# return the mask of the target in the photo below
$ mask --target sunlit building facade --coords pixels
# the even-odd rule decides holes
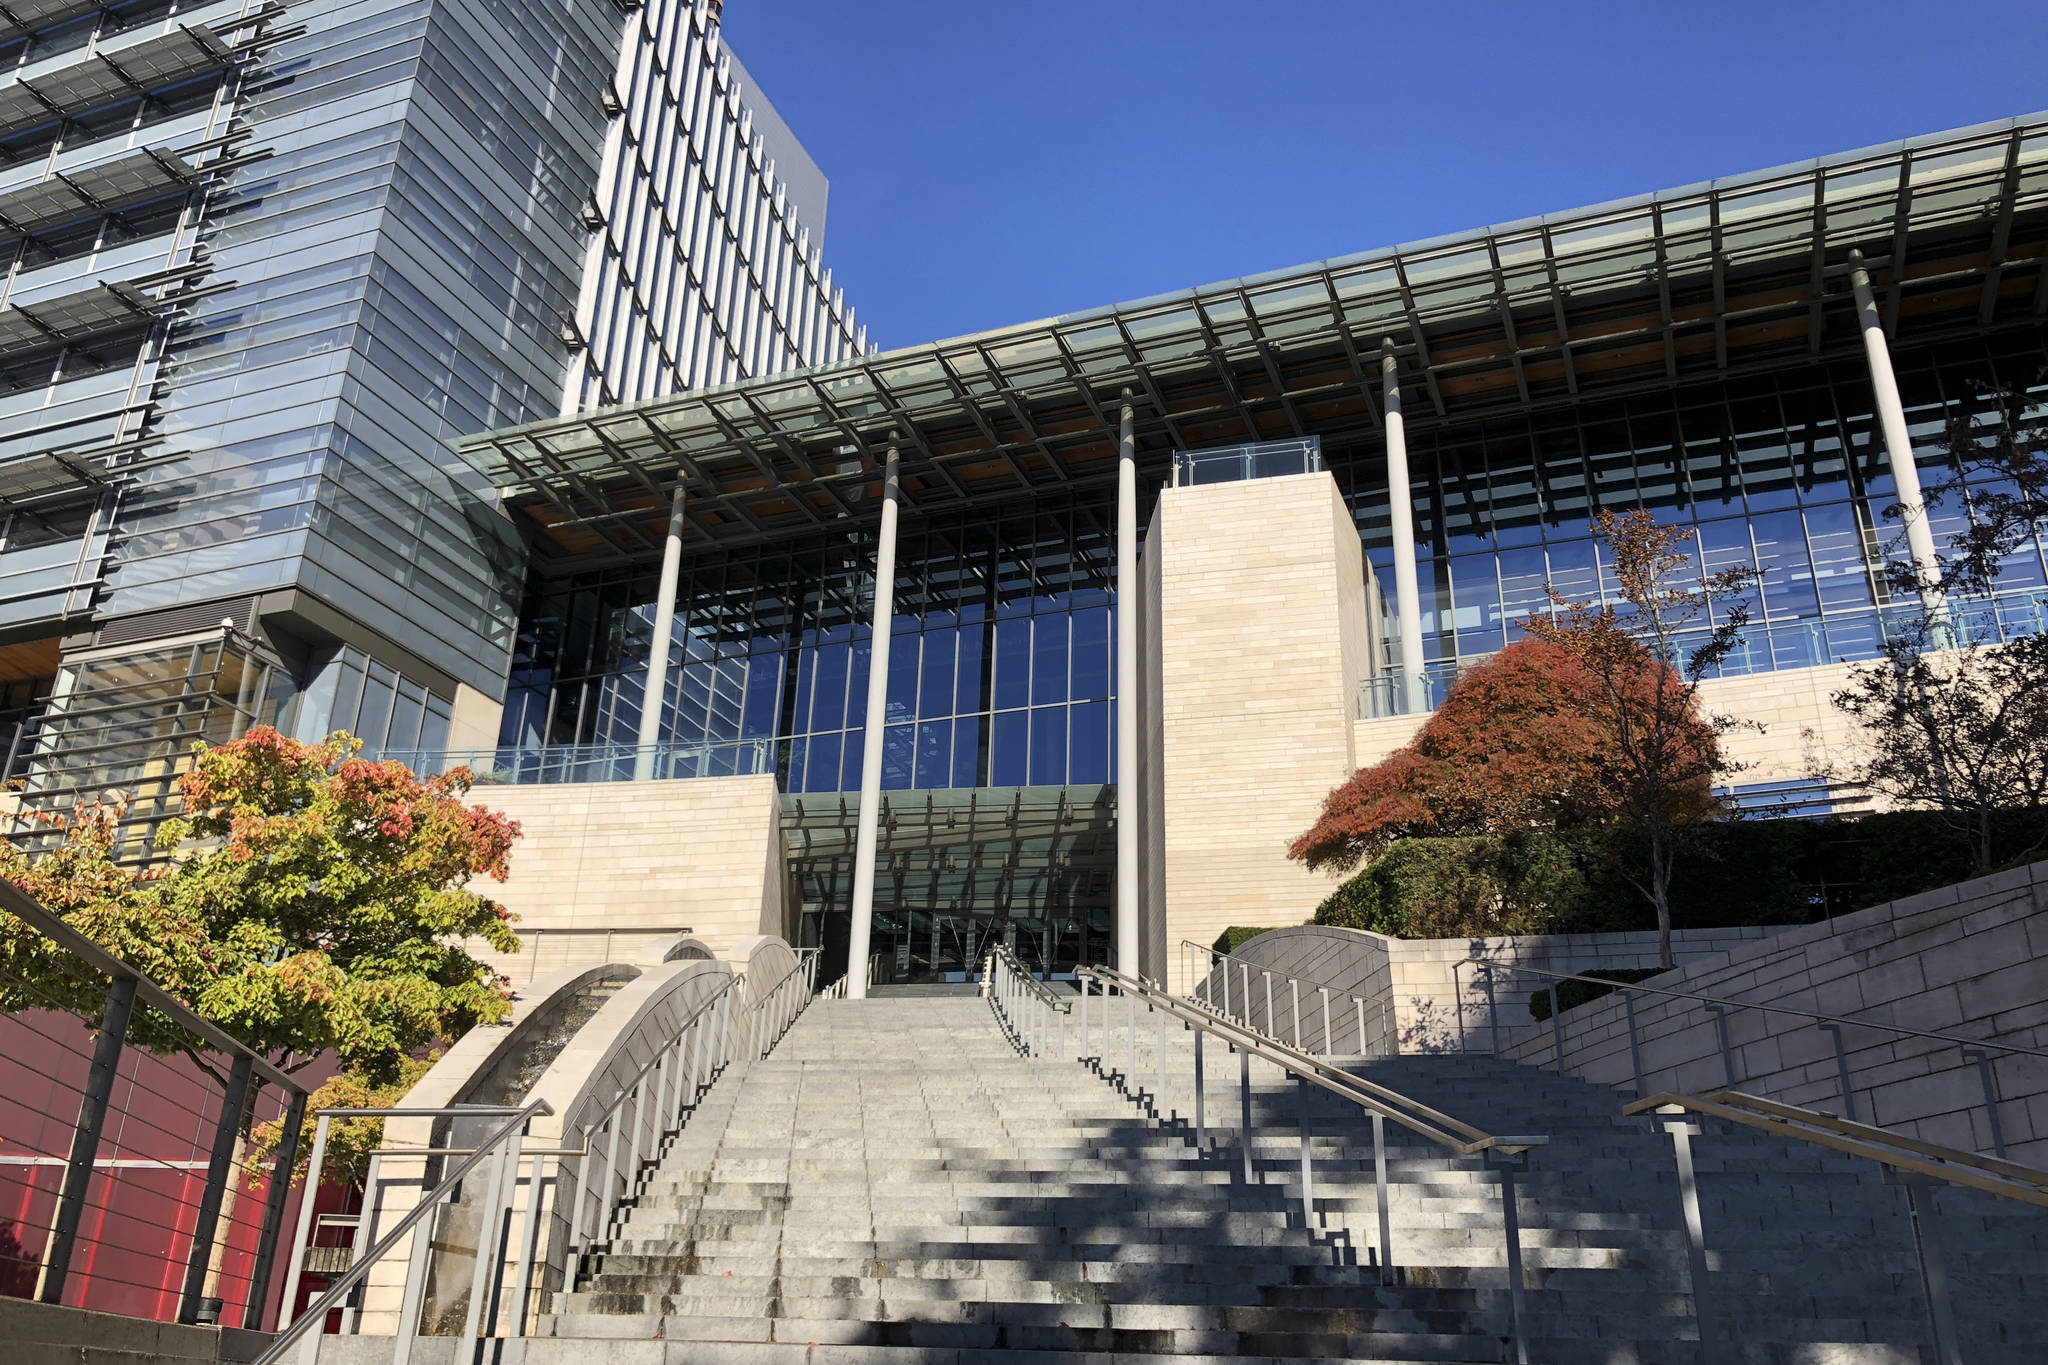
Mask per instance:
[[[228,738],[260,720],[310,736],[348,727],[376,751],[494,737],[525,571],[525,548],[489,483],[451,444],[482,430],[860,355],[866,341],[821,261],[826,181],[722,44],[716,5],[362,0],[45,2],[0,10],[0,409],[0,649],[8,785],[48,809],[115,790],[140,794],[138,830],[168,809],[169,781],[196,740]]]
[[[857,832],[877,821],[873,951],[914,975],[969,971],[992,932],[1055,967],[1108,956],[1120,938],[1114,831],[1138,800],[1118,757],[1119,582],[1119,431],[1128,410],[1137,526],[1157,528],[1164,503],[1214,481],[1300,476],[1329,480],[1356,533],[1369,646],[1346,678],[1351,755],[1360,762],[1399,743],[1460,667],[1504,647],[1553,587],[1574,598],[1613,597],[1591,516],[1639,506],[1694,530],[1700,572],[1746,562],[1762,571],[1743,647],[1724,669],[1727,678],[1801,678],[1872,655],[1899,615],[1883,570],[1915,553],[1895,508],[1901,457],[1926,489],[1924,524],[1935,544],[1967,525],[1977,490],[1945,463],[1944,425],[2001,389],[2041,397],[2048,358],[2048,118],[2033,116],[962,338],[492,433],[465,448],[502,490],[532,554],[500,741],[507,781],[551,754],[556,776],[594,777],[650,734],[664,748],[660,775],[770,772],[786,795],[799,935],[830,947],[858,901]],[[2008,563],[1995,599],[1956,605],[1970,629],[1991,637],[2040,627],[2042,547],[2029,543]],[[1827,781],[1777,753],[1758,776],[1825,810]],[[1296,920],[1314,904],[1272,833],[1256,834]],[[947,839],[1008,799],[1027,812],[1011,835]],[[1887,437],[1872,348],[1896,375],[1900,440]],[[664,548],[674,549],[673,614],[657,632]],[[888,603],[887,668],[873,668],[877,596]],[[1390,411],[1400,414],[1406,478],[1390,479]],[[1342,765],[1304,779],[1308,807],[1345,774]],[[1237,922],[1259,923],[1270,902],[1252,895]],[[893,454],[896,530],[883,532]],[[883,737],[867,744],[875,687]],[[1267,624],[1248,601],[1246,639]],[[881,789],[861,816],[863,777]]]

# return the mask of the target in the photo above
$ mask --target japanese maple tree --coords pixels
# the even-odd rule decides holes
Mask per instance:
[[[1570,827],[1598,817],[1598,753],[1606,737],[1585,703],[1591,681],[1570,651],[1535,638],[1524,638],[1459,675],[1445,700],[1410,743],[1330,792],[1318,821],[1290,847],[1290,855],[1317,870],[1347,869],[1377,858],[1403,836],[1495,834],[1509,829]]]

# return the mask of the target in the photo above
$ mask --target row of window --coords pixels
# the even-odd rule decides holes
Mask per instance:
[[[596,197],[607,221],[589,249],[582,321],[589,348],[579,389],[583,406],[624,401],[847,357],[865,344],[751,136],[728,64],[696,6],[685,0],[653,0],[627,32],[621,121],[609,141]]]

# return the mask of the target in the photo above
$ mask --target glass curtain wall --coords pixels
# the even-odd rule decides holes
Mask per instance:
[[[1802,667],[1877,650],[1876,610],[1890,604],[1881,566],[1905,553],[1890,507],[1896,498],[1861,357],[1849,356],[1757,376],[1417,432],[1410,446],[1427,659],[1474,661],[1519,637],[1519,621],[1548,608],[1547,584],[1572,597],[1613,597],[1616,584],[1591,527],[1594,512],[1647,506],[1664,522],[1692,526],[1701,573],[1747,561],[1761,570],[1744,670]],[[882,785],[890,789],[1112,783],[1112,494],[1105,490],[931,520],[906,518],[901,537]],[[829,793],[858,787],[870,641],[872,530],[831,542],[776,546],[684,565],[662,735],[679,740],[773,738],[786,791]],[[501,742],[528,745],[633,741],[638,729],[655,587],[652,569],[622,569],[537,583],[529,592]],[[1947,417],[2000,383],[2048,398],[2042,333],[2030,329],[1902,352],[1894,357],[1928,488],[1951,481],[1940,440]],[[1327,452],[1381,583],[1393,581],[1384,456],[1377,445]],[[1937,545],[1965,526],[1978,485],[1936,501],[1931,513]],[[2048,586],[2040,546],[2031,544],[2007,564],[2000,590]],[[1382,647],[1391,663],[1395,619],[1384,611]],[[1778,626],[1826,623],[1826,633]]]
[[[907,519],[900,535],[882,782],[886,789],[1088,784],[1114,781],[1109,504],[1063,497],[1022,503],[979,514]],[[776,739],[777,771],[789,792],[846,792],[859,786],[871,642],[873,533],[686,562],[679,590],[662,734],[675,741]],[[651,638],[652,572],[635,568],[538,583],[530,594],[513,669],[501,744],[522,746],[635,742]]]
[[[1860,356],[1718,384],[1582,404],[1571,410],[1424,431],[1410,440],[1425,657],[1474,661],[1519,637],[1518,622],[1549,607],[1546,583],[1573,597],[1614,597],[1616,584],[1590,524],[1595,511],[1649,507],[1661,521],[1694,527],[1699,568],[1706,573],[1748,561],[1762,572],[1749,612],[1759,626],[1843,620],[1825,633],[1753,629],[1748,669],[1793,668],[1876,652],[1875,610],[1890,604],[1881,566],[1906,555],[1898,522],[1886,514],[1896,495]],[[1949,414],[1984,402],[1984,387],[2000,383],[2048,400],[2043,334],[2031,329],[1894,355],[1922,475],[1930,491],[1954,480],[1940,441]],[[1331,461],[1381,581],[1391,581],[1392,551],[1384,457],[1376,447],[1339,453]],[[1937,548],[1964,527],[1979,483],[1935,503],[1930,514]],[[2007,563],[1999,589],[2024,589],[2044,584],[2042,548],[2031,543]]]
[[[100,800],[127,802],[115,855],[130,862],[152,858],[155,829],[179,809],[175,778],[189,767],[195,743],[221,744],[239,737],[254,725],[289,725],[296,689],[290,672],[240,633],[224,632],[128,654],[70,663],[60,671],[41,728],[45,740],[26,779],[25,801],[50,812]]]

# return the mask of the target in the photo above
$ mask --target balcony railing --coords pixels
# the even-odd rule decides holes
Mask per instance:
[[[1738,644],[1711,676],[1732,677],[1828,664],[1867,661],[1881,655],[1888,641],[1910,638],[1923,627],[1923,615],[1918,604],[1869,608],[1816,619],[1753,622],[1746,627]],[[1992,645],[2048,630],[2048,588],[2030,587],[1966,599],[1949,600],[1946,633],[1956,646]],[[1385,671],[1360,683],[1357,716],[1370,719],[1417,713],[1407,702],[1402,676],[1396,671]],[[1433,711],[1444,701],[1458,673],[1491,657],[1484,655],[1452,660],[1436,660],[1423,665],[1423,711]],[[1706,639],[1705,629],[1679,633],[1674,642],[1681,657]]]
[[[1323,467],[1320,437],[1313,437],[1179,452],[1174,453],[1172,486],[1181,487],[1319,472]]]
[[[471,749],[395,749],[382,751],[374,757],[401,762],[420,774],[439,774],[460,766],[470,768],[478,785],[526,785],[668,780],[773,773],[773,740],[757,740],[669,742],[646,746],[617,744]]]

